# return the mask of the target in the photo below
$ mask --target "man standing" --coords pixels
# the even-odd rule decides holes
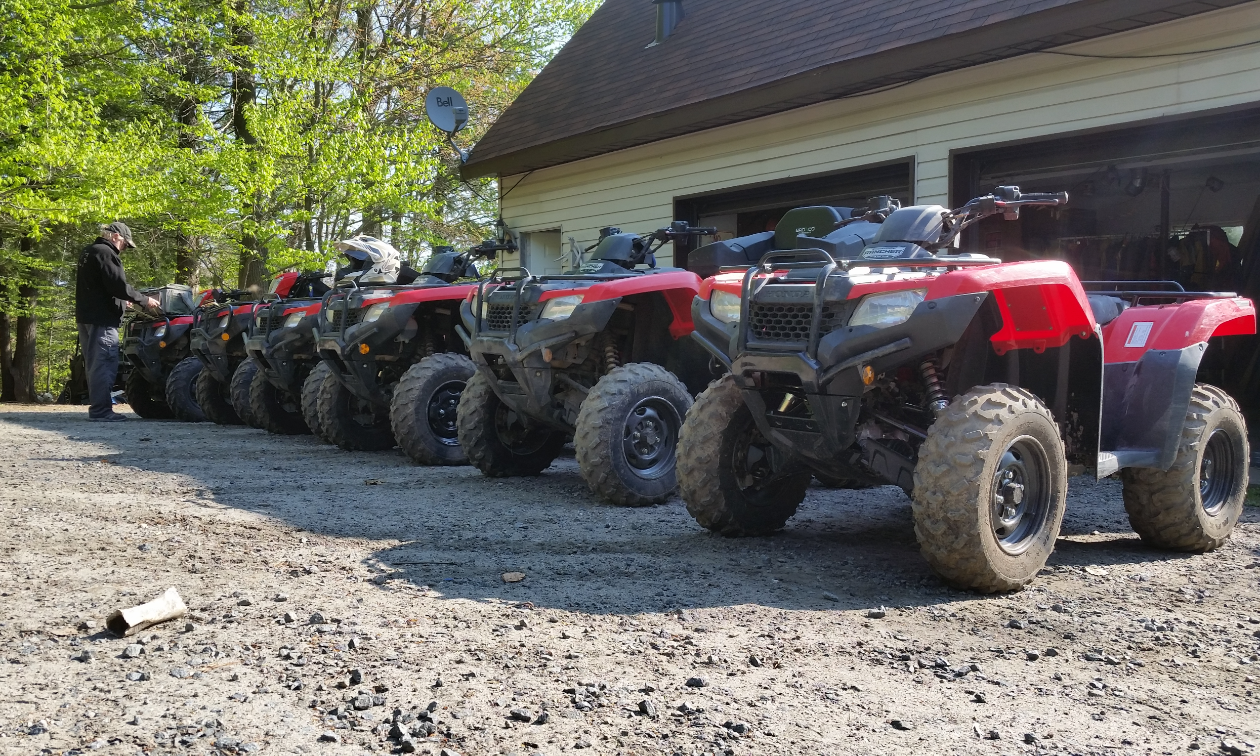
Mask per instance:
[[[118,331],[123,311],[133,303],[155,309],[159,306],[158,300],[141,294],[127,283],[119,255],[124,247],[135,248],[129,226],[119,221],[101,227],[100,237],[82,251],[78,262],[76,288],[76,315],[80,347],[84,358],[90,399],[89,420],[110,422],[126,420],[126,416],[113,412],[111,395],[119,363],[119,348]]]

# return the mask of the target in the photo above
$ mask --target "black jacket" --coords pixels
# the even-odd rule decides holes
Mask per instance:
[[[127,301],[139,304],[147,302],[146,298],[127,283],[117,250],[103,238],[97,238],[95,242],[84,249],[80,255],[77,270],[75,315],[77,323],[111,327],[118,327]]]

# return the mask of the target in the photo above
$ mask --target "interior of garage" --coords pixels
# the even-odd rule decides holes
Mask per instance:
[[[955,155],[953,205],[1001,185],[1018,185],[1025,191],[1067,191],[1072,199],[1067,207],[1027,210],[1016,223],[994,218],[980,225],[966,241],[966,247],[1008,260],[1053,258],[1070,262],[1083,280],[1174,280],[1188,289],[1238,291],[1254,297],[1257,285],[1246,276],[1255,272],[1256,244],[1260,221],[1260,110],[1165,122],[1106,132],[994,148]]]
[[[1068,207],[1026,209],[1017,222],[992,217],[972,230],[963,243],[966,250],[983,252],[1007,261],[1026,259],[1061,259],[1071,264],[1083,281],[1175,281],[1187,290],[1235,292],[1256,300],[1260,292],[1260,110],[1250,109],[1188,119],[1166,120],[1122,129],[1000,146],[954,155],[951,204],[958,205],[999,185],[1016,185],[1025,191],[1067,191],[1071,198]],[[1214,340],[1200,368],[1200,379],[1220,385],[1239,400],[1252,423],[1260,423],[1260,340],[1237,336]],[[1147,289],[1151,286],[1133,283],[1124,288]]]

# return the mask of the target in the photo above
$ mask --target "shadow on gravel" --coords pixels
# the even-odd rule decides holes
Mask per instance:
[[[918,555],[907,496],[894,487],[847,492],[815,486],[784,532],[768,538],[724,539],[699,528],[677,498],[656,508],[628,509],[602,504],[589,493],[569,449],[546,474],[530,479],[488,479],[470,467],[423,468],[412,465],[399,453],[347,453],[305,437],[281,437],[242,427],[143,421],[106,425],[88,423],[71,414],[8,412],[0,420],[99,445],[98,452],[61,456],[50,448],[47,458],[73,463],[101,463],[183,476],[184,499],[253,511],[294,527],[293,542],[272,544],[275,558],[299,558],[298,537],[308,534],[390,543],[365,560],[389,591],[391,579],[429,586],[444,597],[515,602],[594,613],[632,613],[755,604],[788,610],[920,606],[978,597],[945,588]],[[1116,481],[1096,481],[1073,478],[1063,534],[1130,533]],[[1148,550],[1134,537],[1087,543],[1061,539],[1051,565],[1132,564],[1193,557]],[[505,572],[524,572],[524,581],[507,584],[501,577]]]

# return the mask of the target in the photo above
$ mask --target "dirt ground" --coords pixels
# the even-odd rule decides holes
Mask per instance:
[[[256,430],[166,422],[88,423],[82,408],[0,408],[0,753],[236,753],[623,754],[1143,754],[1260,753],[1260,508],[1250,506],[1229,545],[1210,555],[1171,554],[1144,548],[1126,524],[1118,482],[1074,478],[1063,532],[1049,566],[1029,590],[991,598],[945,589],[917,554],[907,498],[893,487],[853,493],[815,487],[786,531],[768,539],[726,540],[699,529],[678,500],[647,510],[610,508],[589,496],[570,453],[537,479],[490,480],[469,467],[417,468],[398,453],[357,454]],[[108,611],[148,600],[175,586],[190,607],[190,616],[121,640],[102,631]]]

